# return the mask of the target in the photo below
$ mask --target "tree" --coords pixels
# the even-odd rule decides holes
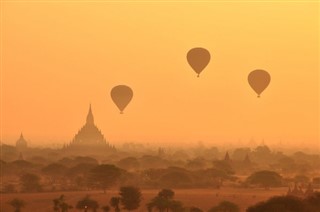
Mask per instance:
[[[320,211],[320,192],[314,192],[311,196],[307,197],[304,201],[308,208],[310,212],[313,212]]]
[[[86,187],[88,182],[87,179],[88,174],[96,165],[88,163],[80,163],[82,164],[77,164],[76,166],[69,168],[66,172],[66,177],[67,177],[74,183],[75,189],[80,190],[78,189],[82,189]]]
[[[178,212],[183,211],[182,203],[178,201],[169,199],[166,199],[162,197],[157,196],[151,200],[152,201],[147,204],[148,211],[150,211],[150,212],[155,208],[160,212],[170,211],[174,212]]]
[[[169,189],[162,189],[158,194],[158,196],[166,199],[173,199],[174,195],[175,194],[173,190]]]
[[[190,173],[186,171],[182,170],[168,170],[168,172],[163,174],[159,179],[160,184],[167,187],[186,187],[192,185],[192,177]]]
[[[115,212],[119,212],[120,210],[120,199],[121,201],[120,197],[112,197],[110,200],[110,205],[114,208]]]
[[[283,157],[279,158],[276,164],[276,166],[282,170],[282,172],[296,172],[297,168],[297,165],[295,161],[291,157],[285,156],[281,156]]]
[[[297,183],[301,183],[306,184],[310,182],[310,181],[309,177],[308,177],[304,175],[300,174],[301,175],[297,175],[294,177],[294,181]]]
[[[282,184],[282,178],[278,173],[271,171],[259,171],[252,174],[246,179],[246,183],[250,184],[259,185],[264,187],[267,189],[270,187],[274,187],[281,186]]]
[[[223,201],[221,202],[216,206],[210,209],[208,212],[239,212],[240,210],[238,206],[234,203],[227,201]]]
[[[121,187],[120,190],[121,202],[125,209],[130,211],[138,208],[140,204],[141,200],[141,192],[139,188],[130,186],[125,186],[127,187]]]
[[[61,207],[61,212],[68,212],[68,210],[74,208],[72,206],[64,202],[62,204],[61,202],[60,209]]]
[[[154,168],[163,168],[167,166],[167,161],[166,161],[160,157],[157,156],[145,155],[141,157],[140,161],[141,167],[145,168],[143,169]]]
[[[267,162],[269,161],[270,163],[270,160],[275,159],[271,151],[268,146],[264,145],[262,145],[257,147],[256,147],[252,153],[252,155],[255,160],[255,161],[260,162]]]
[[[66,169],[67,168],[63,165],[57,163],[53,163],[51,164],[50,164],[43,168],[42,171],[43,172],[48,175],[52,176],[63,175],[65,173]]]
[[[200,177],[202,178],[206,178],[210,180],[211,182],[215,182],[214,185],[219,188],[222,184],[223,180],[227,180],[225,179],[231,180],[235,177],[229,174],[225,171],[221,169],[213,168],[209,168],[211,169],[202,170],[198,172]]]
[[[83,211],[86,212],[89,210],[93,210],[91,211],[96,212],[99,207],[98,202],[92,199],[91,199],[89,195],[86,196],[81,200],[77,203],[76,208],[81,210],[85,210]]]
[[[232,167],[230,162],[229,161],[221,160],[215,160],[217,161],[213,161],[213,168],[217,169],[215,170],[220,170],[224,172],[229,175],[231,175],[235,174],[235,172]]]
[[[37,192],[41,190],[40,179],[40,177],[34,174],[28,174],[30,173],[26,174],[25,174],[20,177],[20,181],[22,186],[22,190],[26,192]]]
[[[60,197],[53,200],[54,205],[53,207],[54,211],[61,212],[59,211],[64,212],[68,212],[68,210],[73,208],[73,207],[65,202],[65,200],[64,195],[61,195]]]
[[[167,211],[171,210],[173,212],[183,212],[184,210],[184,209],[181,202],[180,201],[172,200],[169,202],[168,209]]]
[[[306,211],[306,209],[305,205],[302,200],[296,197],[292,196],[276,196],[278,197],[273,197],[268,200],[264,202],[257,203],[257,204],[252,206],[247,209],[247,212],[267,212],[272,211],[297,212]]]
[[[70,168],[66,171],[66,176],[71,177],[77,176],[80,175],[85,175],[89,173],[92,169],[96,167],[96,165],[89,163],[82,163],[78,164]]]
[[[21,210],[21,208],[25,207],[25,202],[23,200],[16,198],[12,200],[9,202],[10,205],[15,208],[15,212],[20,212]]]
[[[3,189],[3,193],[12,193],[16,192],[15,186],[12,184],[8,184],[4,185]]]
[[[121,169],[113,165],[103,164],[104,165],[99,165],[92,169],[90,173],[89,174],[89,179],[88,177],[89,184],[90,184],[99,188],[103,189],[104,193],[105,193],[107,188],[111,187],[113,185],[120,179],[121,175]]]
[[[52,182],[53,182],[57,179],[62,177],[65,173],[67,169],[65,166],[57,163],[53,163],[48,165],[42,169],[42,172],[51,178]]]
[[[35,165],[32,163],[28,161],[24,160],[15,160],[15,161],[8,163],[4,166],[3,165],[4,170],[4,174],[7,175],[21,175],[25,173],[31,173],[35,169]]]
[[[203,212],[203,210],[199,209],[201,208],[195,207],[191,207],[186,211],[191,212]]]
[[[271,151],[268,146],[264,145],[262,145],[257,147],[256,147],[254,151],[256,153],[261,155],[262,156],[267,156],[271,155]]]
[[[62,197],[55,199],[53,201],[53,205],[54,203],[53,209],[55,212],[59,212],[60,208],[60,198]]]
[[[109,212],[110,211],[110,207],[109,206],[106,206],[102,207],[102,210],[105,212]]]
[[[250,148],[237,148],[233,151],[232,155],[232,159],[240,161],[242,161],[246,156],[247,155],[250,153],[251,153],[251,152]]]
[[[160,212],[168,211],[177,212],[183,211],[182,203],[178,201],[173,200],[174,194],[174,193],[172,190],[168,189],[164,189],[160,191],[156,197],[151,200],[152,201],[148,203],[147,206],[149,212],[152,212],[153,208],[155,208]]]
[[[133,157],[127,157],[122,159],[116,164],[120,167],[128,171],[129,170],[135,170],[139,169],[140,165],[139,160],[138,162],[137,158]]]
[[[188,160],[188,164],[187,162],[186,167],[192,170],[197,170],[204,169],[206,167],[206,163],[207,163],[205,159],[201,157],[198,157],[191,160]]]
[[[157,196],[151,200],[147,205],[148,211],[151,212],[152,212],[153,208],[155,208],[160,212],[165,212],[163,211],[168,210],[169,202],[169,200],[158,196]]]
[[[97,165],[99,164],[97,160],[94,158],[86,156],[79,156],[75,158],[74,161],[75,164],[79,164],[84,163]]]

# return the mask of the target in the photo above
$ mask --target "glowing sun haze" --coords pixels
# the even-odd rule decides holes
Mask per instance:
[[[51,142],[69,142],[84,123],[91,102],[96,124],[112,144],[125,141],[158,142],[184,144],[193,144],[200,140],[209,144],[217,144],[249,140],[254,137],[257,141],[264,139],[267,144],[277,143],[281,140],[286,146],[316,146],[319,141],[319,3],[243,3],[207,3],[113,2],[88,3],[82,2],[7,2],[2,3],[2,22],[1,117],[1,140],[5,143],[14,143],[21,131],[32,144],[43,144]],[[211,61],[198,78],[187,62],[186,54],[193,47],[204,47],[210,51]],[[254,69],[265,69],[271,74],[271,83],[258,99],[246,80],[248,75]],[[120,84],[128,85],[133,89],[134,97],[121,116],[110,96],[111,88]]]

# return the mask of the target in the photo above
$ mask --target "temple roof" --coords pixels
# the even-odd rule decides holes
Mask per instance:
[[[224,160],[226,161],[230,161],[231,160],[229,154],[227,150]]]
[[[94,118],[92,112],[91,105],[90,103],[89,110],[86,121],[86,125],[94,125]]]
[[[27,146],[27,142],[24,138],[22,132],[20,136],[20,137],[16,142],[16,147],[19,148],[26,148]]]
[[[90,103],[89,111],[87,115],[86,122],[84,126],[80,129],[73,139],[70,145],[71,146],[91,146],[91,147],[95,146],[99,146],[103,145],[103,146],[107,145],[107,144],[106,140],[101,132],[94,123],[94,119],[92,111],[91,105]]]
[[[250,157],[249,157],[248,153],[247,153],[244,160],[245,163],[251,163]]]

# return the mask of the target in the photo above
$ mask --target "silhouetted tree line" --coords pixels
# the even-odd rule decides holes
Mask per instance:
[[[16,184],[5,184],[2,190],[4,192],[12,192],[16,191],[27,192],[53,191],[62,190],[85,190],[100,189],[106,192],[107,189],[120,185],[129,184],[139,185],[146,188],[159,187],[187,188],[200,187],[220,187],[223,180],[235,180],[236,178],[233,174],[233,172],[229,172],[229,167],[225,167],[221,166],[198,170],[190,170],[183,168],[175,167],[171,167],[160,169],[148,169],[138,172],[129,172],[114,165],[110,164],[104,164],[98,165],[82,163],[76,165],[70,168],[58,163],[47,164],[45,167],[35,170],[28,170],[28,172],[19,172],[16,176],[20,176]]]
[[[280,211],[301,212],[316,212],[320,211],[320,192],[316,192],[312,195],[305,198],[300,198],[293,196],[281,196],[273,197],[266,201],[255,204],[257,205],[252,206],[247,209],[247,212],[259,212]]]
[[[159,188],[163,187],[178,188],[219,188],[223,186],[225,182],[236,182],[239,186],[250,187],[254,186],[258,187],[269,188],[283,186],[287,186],[293,183],[297,182],[305,186],[309,183],[313,183],[316,187],[320,185],[320,177],[308,178],[308,172],[299,172],[293,177],[282,177],[281,172],[270,169],[256,172],[252,171],[247,173],[249,177],[244,181],[239,181],[234,161],[219,160],[215,160],[209,163],[204,159],[199,157],[188,161],[188,168],[176,166],[172,166],[161,168],[156,167],[136,170],[139,159],[132,157],[121,159],[116,163],[128,168],[128,170],[113,164],[99,164],[96,159],[89,157],[77,157],[73,159],[67,158],[63,158],[55,162],[44,165],[40,165],[26,160],[17,160],[9,163],[1,161],[3,184],[1,188],[1,192],[9,193],[16,192],[32,192],[74,190],[85,190],[100,189],[105,192],[108,188],[129,184],[135,185],[144,188]],[[152,166],[163,160],[155,156],[144,156],[145,163],[149,162]],[[10,179],[10,183],[6,183],[6,179]],[[304,155],[298,154],[298,156],[304,158]],[[282,157],[282,160],[286,161],[288,160]]]
[[[300,198],[292,196],[278,196],[272,197],[266,201],[260,202],[246,209],[247,212],[269,212],[273,211],[294,212],[316,212],[320,211],[320,192],[316,192],[305,198]],[[169,189],[162,189],[150,202],[145,205],[146,210],[150,212],[156,211],[163,212],[204,212],[201,208],[193,206],[191,207],[184,207],[182,202],[174,199],[175,194],[173,190]],[[116,212],[122,211],[120,210],[131,211],[145,206],[141,206],[142,195],[140,189],[132,186],[125,186],[120,188],[119,196],[110,197],[109,204],[102,206],[101,210],[107,212],[111,210],[111,207]],[[77,202],[75,208],[81,211],[88,212],[90,211],[95,212],[100,208],[99,203],[88,195],[85,196],[85,197]],[[239,212],[240,210],[239,206],[232,202],[228,201],[223,201],[209,209],[208,212]],[[64,194],[53,200],[53,211],[58,212],[67,212],[74,207],[66,202]],[[15,212],[21,212],[26,205],[26,204],[23,200],[15,198],[8,203],[13,207]],[[108,203],[108,201],[104,202]]]

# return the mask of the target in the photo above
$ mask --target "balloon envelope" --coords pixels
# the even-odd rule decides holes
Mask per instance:
[[[119,85],[112,88],[111,93],[111,97],[113,101],[119,109],[121,114],[123,113],[123,111],[129,103],[131,100],[133,96],[133,92],[131,88],[125,85]]]
[[[258,94],[258,97],[260,97],[260,95],[268,86],[271,80],[271,76],[270,75],[267,71],[263,70],[255,70],[251,72],[250,73],[248,76],[248,80],[249,84],[254,91]]]
[[[192,68],[198,75],[198,77],[203,70],[208,64],[210,61],[211,56],[208,50],[203,48],[198,47],[190,50],[189,51],[187,54],[187,60],[189,64]]]

